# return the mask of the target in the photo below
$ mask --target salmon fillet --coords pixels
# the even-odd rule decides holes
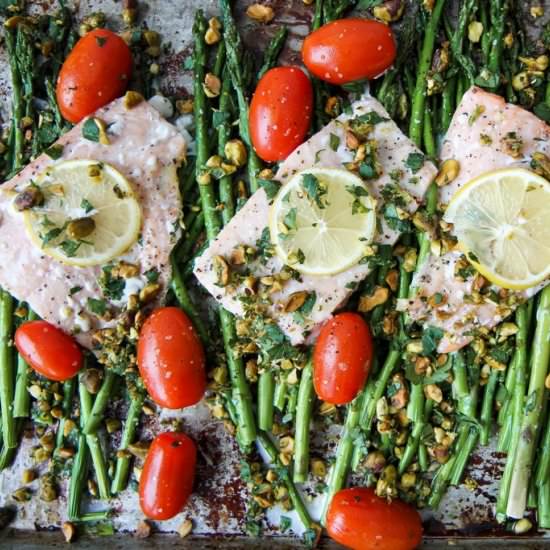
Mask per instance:
[[[400,174],[397,185],[410,199],[404,208],[411,213],[417,209],[429,185],[436,173],[436,167],[429,161],[423,161],[414,173],[405,165],[410,154],[419,155],[419,151],[390,118],[380,103],[369,96],[352,104],[352,113],[341,115],[296,149],[280,166],[275,176],[276,181],[284,184],[297,172],[314,167],[339,168],[353,160],[354,152],[347,147],[344,124],[349,119],[374,112],[385,120],[375,124],[371,136],[377,143],[377,157],[383,171],[380,176],[367,182],[371,194],[377,199],[379,229],[375,243],[394,245],[401,233],[390,227],[381,213],[385,203],[381,193],[385,186],[396,185],[396,174]],[[368,263],[361,263],[341,273],[330,276],[301,275],[300,279],[292,279],[286,282],[281,291],[272,294],[268,314],[279,326],[294,345],[303,343],[314,327],[330,318],[334,310],[342,304],[371,270]],[[198,280],[221,305],[235,315],[240,316],[244,314],[243,300],[247,291],[244,285],[223,287],[218,285],[214,267],[214,257],[230,258],[234,250],[241,244],[256,248],[264,236],[268,238],[268,221],[271,201],[264,190],[260,189],[253,195],[195,263],[195,274]],[[290,296],[301,291],[315,294],[315,303],[305,319],[296,320],[296,314],[285,312],[281,304],[286,304]],[[284,266],[278,256],[272,256],[264,262],[254,261],[246,266],[249,272],[255,279],[280,273]],[[337,147],[331,146],[331,139],[338,142]]]
[[[110,164],[129,180],[139,201],[142,213],[141,238],[120,258],[115,258],[113,262],[121,260],[138,265],[142,272],[137,276],[126,279],[123,295],[114,305],[124,306],[129,295],[137,293],[147,284],[144,273],[152,269],[158,272],[158,281],[166,290],[171,279],[170,254],[180,235],[179,222],[181,203],[177,173],[177,168],[185,158],[186,144],[176,128],[167,122],[145,101],[128,111],[119,98],[93,115],[107,123],[110,145],[103,145],[85,139],[82,135],[83,121],[57,141],[63,148],[61,158],[54,160],[44,153],[2,186],[0,194],[0,285],[17,299],[26,302],[42,318],[73,334],[83,346],[91,347],[91,331],[113,325],[88,312],[88,299],[102,299],[102,291],[97,281],[102,273],[102,265],[84,268],[66,265],[48,256],[33,244],[26,232],[22,215],[13,208],[13,192],[22,190],[49,166],[63,161],[77,159],[91,159]]]
[[[467,91],[456,111],[442,145],[441,160],[456,159],[460,165],[460,172],[455,180],[440,189],[439,199],[441,204],[447,204],[457,190],[475,177],[489,171],[514,166],[530,167],[533,154],[539,151],[550,157],[550,127],[536,116],[520,107],[506,103],[502,97],[486,92],[479,88],[474,87]],[[459,349],[470,342],[479,327],[493,328],[513,312],[517,305],[535,294],[550,281],[524,291],[505,291],[506,303],[494,297],[504,293],[499,287],[492,286],[493,293],[480,296],[474,292],[474,276],[456,277],[464,256],[456,250],[439,256],[431,256],[414,277],[412,284],[416,291],[416,298],[399,305],[399,309],[406,310],[411,318],[427,326],[434,326],[446,331],[437,351],[445,353]],[[437,294],[441,295],[442,305],[435,308],[430,306],[427,299]]]

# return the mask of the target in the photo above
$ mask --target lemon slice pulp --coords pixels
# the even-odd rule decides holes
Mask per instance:
[[[478,271],[489,280],[500,287],[519,290],[534,286],[550,276],[550,182],[533,172],[522,168],[511,168],[490,172],[479,176],[461,188],[453,197],[444,216],[445,221],[452,223],[461,248]]]
[[[272,205],[270,215],[270,235],[277,254],[285,264],[304,274],[317,275],[329,275],[341,272],[358,263],[365,255],[367,246],[372,242],[376,229],[376,203],[370,195],[364,182],[357,176],[345,170],[320,168],[306,170],[295,175],[282,187]]]
[[[103,264],[122,254],[134,244],[138,238],[141,226],[141,213],[138,201],[128,180],[112,166],[94,160],[71,160],[48,167],[33,183],[40,191],[43,197],[43,203],[23,212],[27,232],[35,245],[52,257],[66,264],[83,267]]]

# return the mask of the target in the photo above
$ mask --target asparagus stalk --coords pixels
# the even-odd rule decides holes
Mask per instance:
[[[349,405],[343,430],[341,435],[336,453],[336,459],[330,471],[327,490],[325,494],[321,519],[322,524],[325,525],[327,511],[334,496],[338,491],[342,489],[346,481],[352,456],[354,449],[354,433],[357,429],[360,419],[360,415],[365,397],[365,392],[361,392]]]
[[[0,399],[2,434],[4,448],[9,449],[17,447],[17,440],[13,410],[14,386],[14,356],[10,342],[12,337],[13,323],[13,298],[5,291],[0,289]]]
[[[480,416],[481,431],[480,436],[480,441],[482,445],[487,445],[489,441],[491,427],[492,425],[493,409],[495,393],[500,375],[497,370],[493,369],[490,374],[489,379],[485,387],[485,391]]]
[[[461,66],[466,76],[469,86],[473,85],[475,77],[475,67],[473,61],[463,53],[463,47],[464,37],[466,33],[467,27],[470,22],[471,15],[478,2],[475,0],[465,0],[462,4],[459,14],[457,26],[451,40],[451,49],[456,59]]]
[[[505,28],[505,22],[507,10],[507,3],[502,0],[490,0],[491,40],[491,50],[489,54],[488,64],[488,68],[492,74],[500,80],[501,61]]]
[[[106,368],[103,383],[99,391],[96,396],[93,406],[90,412],[86,417],[83,428],[83,433],[86,435],[94,434],[99,427],[104,417],[105,410],[108,405],[112,395],[113,389],[117,376],[112,370]]]
[[[197,10],[193,29],[195,44],[194,62],[195,68],[195,93],[194,108],[197,146],[197,175],[208,241],[212,241],[221,229],[221,220],[216,209],[214,188],[209,178],[203,178],[202,168],[208,157],[208,131],[205,114],[206,110],[206,99],[202,84],[204,77],[206,61],[204,38],[206,23],[202,10]],[[228,366],[238,418],[238,427],[241,442],[247,447],[256,439],[256,428],[252,405],[252,396],[245,376],[243,360],[233,350],[236,337],[233,315],[221,307],[219,313]],[[242,74],[237,53],[239,51],[240,39],[236,30],[228,1],[222,0],[221,4],[224,17],[225,35],[227,50],[227,65],[230,71],[241,109],[241,124],[246,124],[246,136],[241,126],[241,134],[246,141],[248,134],[248,110],[242,86]],[[242,120],[242,108],[246,108],[246,121]],[[244,101],[246,105],[240,105]]]
[[[529,325],[533,308],[533,299],[527,304],[523,304],[516,310],[516,323],[518,327],[518,332],[516,336],[516,370],[515,374],[516,378],[514,393],[511,405],[511,416],[513,421],[510,427],[511,434],[508,448],[508,456],[501,480],[496,507],[496,519],[501,522],[506,519],[506,512],[515,460],[515,457],[521,434],[520,429],[525,401],[528,354],[527,346]]]
[[[507,508],[507,516],[520,519],[524,515],[527,499],[527,494],[535,450],[535,438],[546,392],[545,387],[545,379],[547,375],[550,359],[550,341],[548,337],[550,333],[550,287],[546,287],[542,292],[537,310],[537,325],[532,345],[531,372],[526,404],[520,430],[521,436],[519,440],[516,452]]]
[[[422,48],[417,70],[417,74],[416,83],[412,100],[412,105],[409,130],[409,136],[416,145],[420,147],[423,133],[423,126],[425,105],[427,93],[427,89],[426,84],[428,72],[431,65],[434,49],[437,31],[446,0],[437,0],[429,20],[426,26]]]
[[[67,512],[69,521],[80,521],[80,509],[84,487],[86,482],[87,470],[87,464],[86,439],[84,435],[79,435],[78,442],[77,452],[73,460],[68,495],[68,510]]]
[[[277,465],[283,474],[283,478],[292,503],[303,525],[308,529],[313,529],[317,531],[319,528],[317,524],[313,521],[305,505],[304,504],[299,492],[293,482],[287,469],[280,462],[277,450],[275,446],[267,434],[260,430],[258,433],[258,442],[266,452],[273,464]]]
[[[131,396],[130,403],[119,447],[116,460],[115,471],[111,486],[111,492],[114,496],[126,488],[128,481],[131,458],[127,453],[128,446],[134,441],[144,400],[144,394],[139,392],[135,395]]]
[[[62,407],[63,415],[58,424],[56,438],[56,451],[62,447],[64,442],[64,434],[65,422],[69,417],[71,412],[74,394],[75,393],[76,383],[75,378],[71,378],[63,383],[63,398]]]
[[[186,260],[191,253],[193,247],[196,245],[199,238],[204,229],[204,215],[202,211],[197,213],[187,230],[184,240],[178,248],[176,252],[176,256],[178,263]]]
[[[103,450],[97,435],[94,433],[86,436],[86,444],[90,452],[91,457],[97,480],[99,493],[101,499],[108,499],[110,495],[109,483]],[[86,426],[92,413],[92,404],[93,398],[86,388],[84,383],[80,380],[79,387],[81,423]],[[100,397],[98,393],[96,400]]]
[[[21,77],[17,62],[15,48],[16,48],[14,31],[5,28],[5,42],[10,65],[12,88],[12,93],[11,97],[12,103],[12,116],[11,127],[13,134],[13,150],[11,168],[11,172],[16,172],[21,168],[23,160],[24,138],[21,122],[23,116],[23,107],[21,83]]]
[[[15,386],[13,414],[15,418],[30,418],[30,395],[28,391],[28,381],[29,367],[26,362],[20,354],[18,354],[17,361],[17,367],[16,382]],[[29,311],[26,318],[26,321],[32,321],[38,318],[36,314],[30,310]]]
[[[304,483],[307,479],[309,464],[310,430],[310,426],[315,398],[313,383],[313,367],[311,362],[307,363],[302,372],[298,394],[298,399],[296,412],[295,429],[294,473],[294,483]]]
[[[258,429],[270,432],[273,426],[274,406],[274,401],[275,383],[273,374],[267,365],[259,377],[258,382],[257,409],[258,407]]]
[[[277,60],[285,44],[288,33],[288,28],[283,26],[284,27],[280,27],[268,45],[264,53],[262,66],[258,72],[257,79],[260,80],[265,73],[277,64]]]
[[[243,52],[242,41],[234,20],[231,10],[230,0],[220,0],[220,6],[223,18],[224,32],[224,38],[227,50],[227,67],[231,76],[237,99],[239,111],[239,132],[241,137],[248,147],[248,160],[247,165],[250,190],[253,194],[258,188],[257,174],[261,168],[261,163],[252,146],[249,131],[249,108],[246,93],[245,77],[242,64]]]
[[[206,345],[209,341],[208,332],[204,323],[197,311],[196,308],[191,299],[183,281],[179,267],[173,255],[171,255],[172,276],[171,283],[171,287],[178,302],[179,306],[188,316],[192,320],[193,324],[196,329],[203,344]]]

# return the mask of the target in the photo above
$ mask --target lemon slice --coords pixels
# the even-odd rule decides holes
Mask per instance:
[[[272,206],[270,216],[270,235],[277,254],[284,263],[305,274],[316,275],[329,275],[341,272],[358,263],[365,255],[367,247],[373,240],[376,229],[376,203],[370,195],[364,182],[357,176],[345,170],[319,168],[307,170],[296,174],[281,188]]]
[[[123,253],[133,245],[138,238],[141,226],[141,211],[131,186],[124,176],[110,165],[92,160],[73,160],[59,163],[50,167],[33,182],[43,195],[43,202],[39,205],[24,211],[25,227],[32,241],[47,254],[66,264],[83,267],[104,264]]]
[[[511,168],[486,173],[474,179],[459,190],[453,197],[444,216],[445,221],[452,223],[461,248],[478,271],[489,280],[500,287],[519,290],[535,286],[550,275],[550,182],[528,170],[520,168]]]

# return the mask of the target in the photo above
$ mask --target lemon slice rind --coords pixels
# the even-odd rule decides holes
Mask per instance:
[[[366,254],[367,248],[374,238],[376,230],[376,202],[370,195],[367,187],[362,179],[348,171],[340,169],[313,168],[297,173],[282,187],[271,206],[269,224],[270,234],[276,253],[283,263],[304,274],[318,276],[329,276],[345,271],[358,263]],[[322,191],[316,199],[308,193],[304,185],[304,176],[313,175],[321,186]],[[289,213],[295,210],[295,226],[287,227]]]
[[[531,171],[523,168],[508,168],[482,174],[461,187],[452,198],[444,215],[444,220],[453,224],[459,247],[474,266],[487,280],[500,287],[515,290],[524,290],[535,286],[550,277],[550,223],[550,182]]]
[[[66,160],[50,166],[33,181],[42,190],[46,198],[45,205],[23,211],[25,228],[33,244],[51,257],[65,264],[80,267],[103,265],[123,254],[137,241],[141,228],[141,211],[138,200],[129,181],[117,170],[109,164],[95,160]],[[69,221],[90,215],[96,224],[94,232],[77,242],[79,248],[67,251],[60,244],[68,240],[63,233],[49,244],[44,242],[44,235],[54,227],[61,227]],[[100,167],[100,176],[91,177],[89,170],[93,167]],[[92,209],[88,212],[83,209],[83,204]],[[57,197],[52,192],[58,193]]]

